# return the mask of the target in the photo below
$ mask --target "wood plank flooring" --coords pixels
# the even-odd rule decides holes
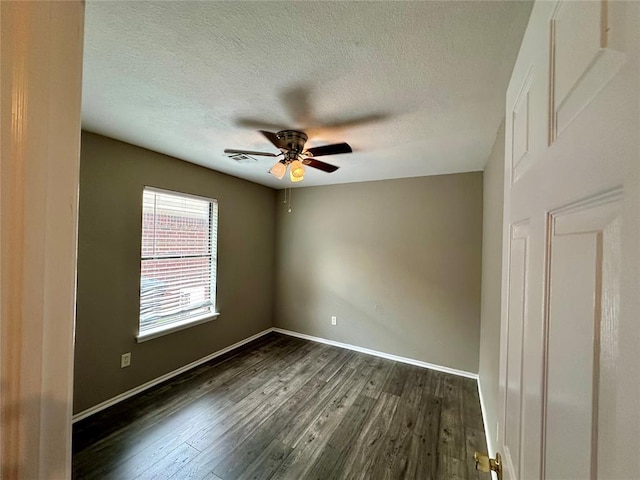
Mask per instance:
[[[474,471],[473,451],[486,451],[480,407],[475,381],[326,345],[274,333],[270,333],[243,347],[209,362],[75,424],[73,431],[73,479],[141,479],[206,479],[221,480],[244,479],[438,479],[490,479],[489,475]]]

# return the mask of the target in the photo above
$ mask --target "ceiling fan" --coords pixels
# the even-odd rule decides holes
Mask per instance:
[[[275,163],[268,172],[279,179],[284,177],[288,167],[291,182],[298,182],[304,179],[305,165],[329,173],[336,171],[339,167],[315,159],[314,157],[348,153],[353,151],[347,143],[339,143],[305,149],[305,144],[308,139],[307,134],[301,131],[293,130],[282,130],[275,133],[259,130],[274,146],[280,150],[280,155],[268,152],[260,152],[247,150],[227,149],[223,151],[233,157],[237,155],[277,157],[283,157]]]

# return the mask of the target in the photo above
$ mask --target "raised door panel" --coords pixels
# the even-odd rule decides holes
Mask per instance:
[[[535,28],[535,34],[526,36],[523,40],[516,65],[515,65],[506,95],[505,130],[505,179],[516,192],[515,185],[530,176],[531,172],[536,170],[536,164],[549,146],[549,50],[540,50],[540,45],[548,45],[549,37],[543,28]],[[547,25],[553,9],[553,4],[536,6],[531,13],[530,25],[535,24]],[[511,219],[530,218],[527,213],[519,212]]]
[[[522,449],[522,422],[524,335],[526,319],[527,299],[529,244],[529,222],[522,222],[513,226],[510,243],[509,301],[507,331],[507,366],[504,405],[505,405],[504,432],[505,460],[512,466],[513,478],[520,478]]]
[[[581,76],[587,69],[601,48],[601,32],[602,2],[592,1],[583,5],[569,1],[559,2],[554,18],[555,36],[555,57],[558,68],[558,74],[556,78],[555,90],[559,104],[563,101]]]
[[[618,264],[619,242],[618,193],[605,195],[550,214],[549,247],[548,303],[546,329],[546,365],[544,459],[544,479],[594,479],[598,477],[598,449],[599,411],[611,407],[600,403],[600,365],[602,337],[612,334],[602,328],[610,324],[617,308],[610,303],[618,298],[619,286],[618,276],[611,271],[611,266]]]
[[[606,0],[581,2],[571,1],[558,1],[550,22],[550,38],[551,66],[550,70],[551,100],[551,142],[555,140],[593,99],[602,88],[613,78],[625,61],[625,55],[609,47],[608,36],[610,27],[608,21],[608,5]]]
[[[533,79],[533,67],[530,67],[514,103],[511,122],[512,170],[512,181],[517,181],[528,167],[531,159],[530,150],[531,134],[530,91]]]

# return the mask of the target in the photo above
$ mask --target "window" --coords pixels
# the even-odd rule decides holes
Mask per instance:
[[[195,196],[145,187],[143,194],[139,328],[138,341],[143,341],[202,322],[207,321],[217,316],[215,309],[216,272],[217,208],[217,201]]]

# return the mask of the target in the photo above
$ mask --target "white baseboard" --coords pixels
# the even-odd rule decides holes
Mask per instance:
[[[186,365],[161,376],[148,382],[118,395],[112,398],[76,414],[72,418],[72,424],[120,402],[169,379],[187,371],[217,357],[235,349],[273,331],[272,327],[231,345]]]
[[[313,336],[292,331],[280,328],[274,327],[272,331],[287,335],[322,343],[347,349],[399,362],[413,365],[434,370],[477,380],[478,374],[448,367],[441,366],[418,360],[386,353],[375,350],[344,343]]]
[[[495,454],[496,450],[490,435],[489,434],[489,429],[490,427],[487,422],[487,417],[485,404],[481,386],[480,378],[478,377],[477,385],[478,387],[478,393],[480,401],[481,409],[486,440],[487,447],[489,456],[493,458],[494,453]]]

